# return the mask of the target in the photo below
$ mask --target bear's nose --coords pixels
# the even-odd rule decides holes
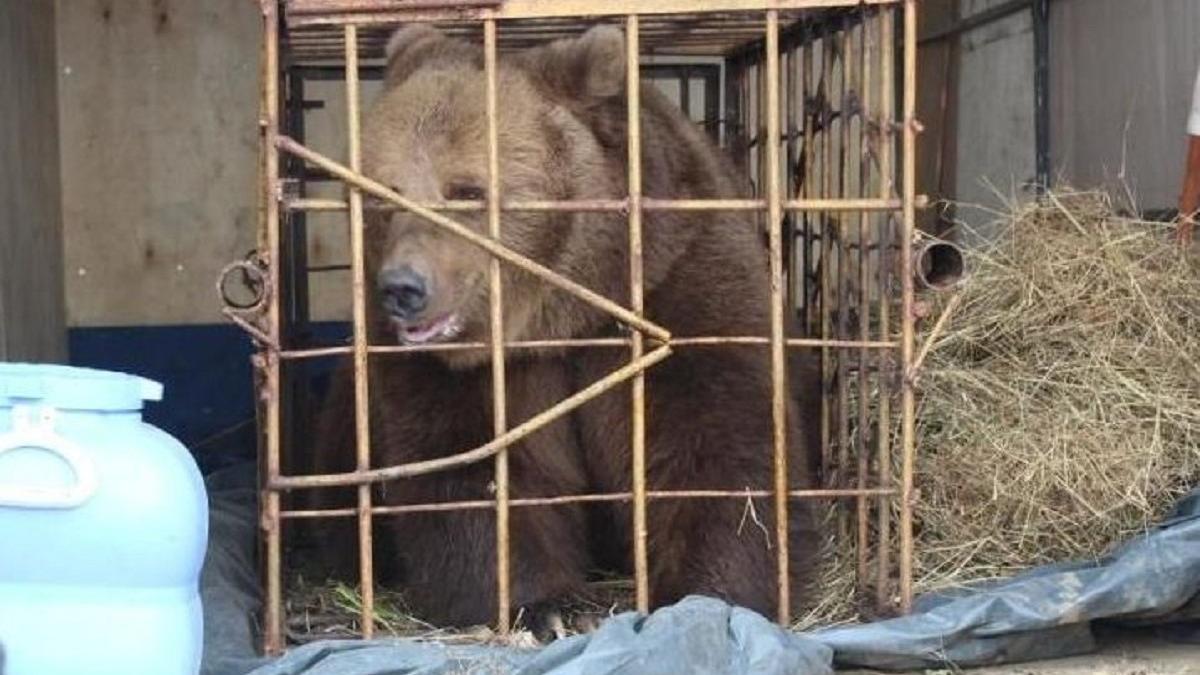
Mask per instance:
[[[384,294],[384,306],[390,313],[400,319],[412,319],[427,307],[429,299],[428,284],[426,278],[407,265],[397,267],[385,269],[380,273],[379,284]]]

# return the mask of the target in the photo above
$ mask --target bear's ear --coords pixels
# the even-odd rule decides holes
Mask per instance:
[[[465,45],[450,39],[439,30],[427,24],[410,24],[397,29],[388,40],[385,50],[387,64],[385,70],[385,83],[390,86],[400,83],[425,64],[430,62],[447,63],[456,60],[466,60],[473,61],[469,52],[464,49]]]
[[[553,94],[574,102],[593,103],[624,95],[625,84],[625,42],[623,32],[610,24],[592,27],[578,38],[560,40],[532,51],[527,56],[527,62],[536,78]]]

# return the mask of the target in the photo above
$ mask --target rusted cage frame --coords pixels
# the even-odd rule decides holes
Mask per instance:
[[[506,204],[491,190],[487,205],[418,205],[361,175],[358,163],[357,25],[445,17],[445,2],[408,0],[409,9],[395,13],[358,13],[356,9],[399,5],[388,0],[305,0],[309,7],[324,7],[320,20],[343,25],[350,149],[347,167],[282,136],[279,123],[280,15],[276,0],[262,0],[263,44],[260,247],[265,269],[265,327],[243,324],[261,340],[264,440],[262,509],[266,564],[265,649],[273,654],[282,648],[281,491],[323,485],[359,485],[358,507],[351,511],[291,512],[287,517],[355,517],[359,520],[363,635],[369,637],[373,628],[371,516],[420,508],[372,506],[368,483],[396,476],[415,475],[495,455],[498,478],[503,476],[507,446],[547,421],[615,385],[631,380],[634,387],[634,491],[626,494],[511,500],[504,485],[492,501],[424,506],[430,509],[497,508],[499,626],[508,629],[507,514],[511,506],[629,499],[635,504],[635,577],[639,610],[648,609],[644,517],[649,498],[774,496],[778,524],[780,599],[787,599],[786,516],[789,498],[879,498],[884,519],[886,497],[899,497],[900,601],[906,609],[912,597],[913,355],[913,279],[912,250],[916,200],[914,179],[916,0],[624,0],[602,10],[583,0],[536,2],[529,0],[458,2],[457,19],[467,12],[484,22],[489,120],[489,183],[498,188],[498,153],[495,125],[496,25],[499,20],[540,16],[622,15],[626,22],[630,124],[630,187],[627,199],[595,203]],[[765,102],[767,138],[780,138],[779,11],[865,5],[903,8],[903,113],[898,128],[902,137],[901,198],[892,198],[888,171],[880,171],[884,181],[877,199],[783,199],[777,142],[764,143],[768,164],[765,200],[648,200],[640,195],[640,145],[637,63],[640,16],[653,14],[752,11],[766,14]],[[492,253],[491,298],[492,336],[501,335],[502,303],[498,281],[500,260],[519,266],[613,314],[634,330],[627,341],[554,340],[560,346],[628,347],[632,352],[630,364],[523,424],[506,431],[504,418],[503,357],[505,348],[549,345],[551,341],[505,345],[498,339],[466,348],[490,348],[498,383],[494,390],[496,439],[483,447],[436,461],[370,470],[366,365],[371,353],[418,350],[414,348],[373,348],[366,343],[362,193],[368,193],[440,225]],[[641,316],[640,224],[646,210],[766,210],[773,225],[786,212],[891,211],[900,209],[900,341],[784,340],[782,242],[779,228],[770,228],[772,328],[771,337],[672,339],[669,333]],[[355,340],[351,348],[356,368],[357,471],[327,476],[284,476],[280,470],[280,386],[282,361],[312,357],[319,350],[289,351],[281,347],[280,334],[280,254],[281,209],[347,210],[351,224]],[[773,491],[646,491],[644,476],[644,402],[638,393],[645,368],[687,344],[769,344],[772,359],[776,478]],[[819,346],[825,348],[900,349],[901,460],[900,487],[789,491],[787,487],[783,408],[784,349],[790,346]],[[630,222],[632,310],[614,304],[509,251],[497,242],[502,210],[627,210]],[[297,199],[284,204],[279,168],[281,151],[322,168],[347,184],[347,201]],[[489,236],[475,235],[440,211],[487,208]],[[787,622],[787,602],[780,602],[780,620]],[[881,433],[880,456],[890,447]],[[880,20],[885,34],[890,36],[889,21]],[[890,41],[880,47],[890,55]]]

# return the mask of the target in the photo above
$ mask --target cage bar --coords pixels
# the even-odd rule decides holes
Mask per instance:
[[[370,427],[368,341],[366,311],[365,248],[364,241],[362,192],[351,184],[347,189],[352,262],[353,344],[355,399],[356,465],[359,471],[370,470]],[[373,541],[370,485],[359,485],[358,490],[359,563],[361,606],[361,626],[364,638],[370,638],[374,631],[374,598]],[[360,172],[361,168],[357,27],[352,24],[344,27],[348,166],[351,171]]]
[[[488,235],[499,244],[501,235],[499,150],[497,124],[497,27],[494,19],[484,21],[488,175]],[[507,633],[510,627],[511,584],[510,553],[508,446],[499,445],[495,458],[497,569],[497,589],[498,627],[501,633]],[[503,305],[500,260],[493,256],[489,265],[490,340],[493,382],[493,426],[496,439],[503,438],[507,429],[507,408],[504,345]]]
[[[859,23],[860,46],[859,55],[860,108],[859,123],[859,164],[858,197],[865,197],[869,191],[869,173],[867,128],[871,110],[871,61],[873,54],[866,16]],[[858,347],[858,413],[855,450],[857,457],[857,488],[865,488],[869,478],[869,456],[868,451],[870,387],[870,353],[866,348]],[[870,340],[870,222],[871,214],[862,211],[859,215],[858,245],[858,338],[861,343]],[[856,498],[857,524],[857,579],[859,584],[865,583],[868,577],[869,553],[869,504],[864,496]]]
[[[893,13],[884,10],[876,17],[880,38],[881,99],[877,130],[880,150],[879,157],[880,176],[879,195],[887,199],[893,194],[894,184],[892,176],[894,101],[892,97],[893,71]],[[882,608],[890,606],[892,504],[882,497],[877,504],[877,519],[878,561],[876,587],[876,606]],[[879,378],[880,395],[877,427],[878,445],[878,479],[881,487],[887,488],[892,482],[891,430],[891,378],[882,371]],[[878,272],[880,295],[878,307],[881,338],[892,336],[890,307],[891,267],[888,256],[881,254]],[[881,242],[890,242],[894,239],[891,214],[881,217],[880,230]]]
[[[779,18],[777,10],[767,10],[765,70],[766,86],[766,141],[763,146],[766,166],[766,192],[769,208],[768,212],[770,268],[772,405],[774,443],[775,501],[778,601],[778,621],[785,625],[790,624],[790,598],[788,512],[788,465],[786,428],[787,422],[785,385],[784,288],[782,253],[782,233],[779,226],[782,218],[779,161],[780,114],[779,29]]]
[[[262,225],[265,232],[267,273],[272,289],[280,288],[279,184],[279,155],[274,146],[279,130],[279,68],[278,35],[280,26],[278,8],[274,3],[264,2],[262,6],[263,28],[263,62],[262,66],[263,114],[260,124],[263,162],[262,179],[265,200]],[[279,492],[268,489],[263,496],[263,524],[265,547],[266,600],[263,635],[265,651],[269,654],[282,652],[282,575],[281,508]],[[269,351],[264,355],[266,407],[266,455],[264,485],[280,476],[280,358]],[[280,303],[273,293],[267,305],[267,335],[274,344],[278,344],[280,337]]]
[[[908,370],[913,358],[914,340],[914,288],[912,247],[915,230],[915,219],[916,83],[917,15],[916,0],[904,0],[903,11],[904,38],[902,47],[904,64],[903,117],[901,122],[903,135],[902,199],[904,203],[900,259],[900,279],[902,286],[901,331],[901,361],[902,453],[900,508],[900,530],[901,544],[899,581],[901,607],[905,612],[910,611],[913,597],[913,476],[915,456],[915,418],[914,373]]]
[[[382,516],[410,513],[422,513],[495,508],[495,500],[465,500],[459,501],[391,506],[377,506],[372,509],[373,515]],[[633,492],[622,492],[535,498],[515,498],[509,500],[509,506],[514,507],[545,506],[605,502],[632,502],[634,498]],[[729,499],[766,498],[778,494],[773,490],[681,490],[665,491],[647,490],[646,500],[674,499],[721,498]],[[866,488],[860,489],[827,489],[787,490],[788,499],[856,499],[862,497],[895,497],[898,493],[893,489]],[[357,509],[344,508],[340,509],[302,509],[281,511],[284,519],[351,517],[357,515]]]
[[[659,199],[642,197],[642,211],[762,211],[767,209],[767,201],[755,199]],[[781,208],[786,211],[836,212],[893,211],[903,208],[900,199],[846,199],[789,199],[781,202]],[[501,204],[501,212],[538,211],[571,212],[624,212],[630,208],[628,200],[570,200],[566,201],[519,201]],[[289,199],[283,203],[286,209],[294,211],[342,211],[348,208],[347,202],[331,199]],[[487,210],[485,204],[466,202],[449,202],[445,203],[415,203],[423,209],[435,212],[474,212]],[[377,210],[400,210],[402,207],[372,207]],[[917,205],[924,206],[924,199],[918,198]]]
[[[640,79],[639,62],[639,16],[628,15],[625,26],[626,94],[628,141],[629,262],[631,309],[639,316],[643,316],[642,183]],[[645,433],[645,387],[644,372],[640,371],[632,378],[631,452],[633,499],[633,545],[634,575],[637,610],[644,612],[649,611],[649,575],[648,568]],[[631,337],[631,359],[636,360],[643,354],[643,339],[641,334],[635,332]]]

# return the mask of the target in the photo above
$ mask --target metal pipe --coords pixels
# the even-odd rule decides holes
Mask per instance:
[[[628,154],[629,249],[631,308],[640,317],[644,311],[643,284],[642,197],[642,162],[641,151],[639,45],[639,19],[635,14],[626,17],[626,74]],[[633,504],[633,550],[637,610],[646,614],[649,610],[649,577],[647,539],[646,469],[645,444],[645,386],[644,373],[639,371],[632,380],[631,440]],[[634,332],[631,337],[631,360],[641,359],[643,349],[642,334]]]
[[[924,239],[914,247],[912,266],[915,271],[915,281],[919,288],[926,290],[941,291],[947,290],[959,285],[964,281],[966,272],[965,255],[960,247],[948,241],[932,239]]]
[[[787,405],[785,358],[782,235],[779,225],[782,219],[780,164],[778,139],[780,135],[780,83],[778,39],[779,15],[777,10],[768,10],[766,14],[766,98],[765,102],[767,142],[763,145],[766,167],[766,195],[769,208],[768,213],[770,261],[771,323],[772,409],[774,443],[775,523],[777,546],[778,622],[784,625],[790,625],[789,521],[788,506]]]

